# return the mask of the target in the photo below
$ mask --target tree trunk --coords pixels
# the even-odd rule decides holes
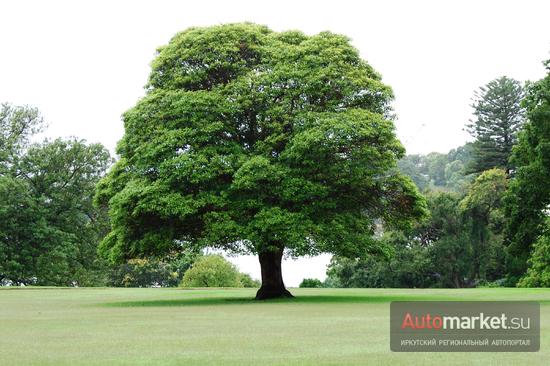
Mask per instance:
[[[461,287],[459,277],[457,273],[453,271],[452,278],[455,288],[459,288]]]
[[[261,267],[262,284],[256,295],[256,300],[262,300],[276,298],[289,298],[294,296],[285,288],[282,276],[281,264],[283,253],[283,249],[273,251],[259,252],[259,259]]]

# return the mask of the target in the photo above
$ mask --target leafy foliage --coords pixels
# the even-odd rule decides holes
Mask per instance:
[[[502,188],[506,180],[503,170],[494,170],[482,175],[472,184],[471,193],[464,198],[456,193],[439,192],[427,194],[428,204],[431,214],[429,220],[408,231],[386,231],[381,238],[391,250],[388,257],[370,255],[365,258],[350,259],[336,256],[332,259],[327,271],[327,286],[334,287],[467,287],[500,279],[504,276],[502,236],[493,235],[492,219],[499,221],[500,215],[496,214],[503,193]],[[482,207],[486,208],[488,223],[480,222],[480,218],[475,215]],[[487,237],[482,241],[477,238],[478,230],[483,230]],[[498,187],[486,192],[482,191],[493,184]]]
[[[539,236],[537,241],[533,245],[533,252],[528,261],[528,267],[526,275],[517,283],[518,287],[550,287],[550,235]]]
[[[337,287],[446,287],[465,287],[471,261],[471,248],[467,240],[461,240],[465,225],[458,209],[459,198],[456,194],[448,193],[433,193],[427,196],[428,206],[432,214],[429,220],[408,231],[386,231],[381,239],[392,249],[387,257],[374,255],[364,258],[348,259],[334,256],[327,270],[328,282]]]
[[[200,253],[187,251],[179,254],[173,257],[140,259],[132,259],[123,264],[115,266],[110,270],[109,281],[109,286],[122,287],[175,287],[179,285],[185,273],[200,256]]]
[[[242,285],[242,287],[249,288],[258,288],[261,286],[261,282],[251,277],[249,273],[239,273],[239,281]]]
[[[245,287],[257,288],[261,286],[261,282],[253,278],[247,273],[240,272],[239,275],[239,282]]]
[[[470,221],[470,227],[471,231],[469,237],[473,246],[473,279],[492,280],[503,277],[504,251],[502,232],[505,220],[502,210],[503,198],[507,188],[506,172],[501,169],[491,169],[484,172],[473,182],[464,198],[460,203],[460,208],[467,216]]]
[[[398,161],[398,165],[401,172],[411,178],[422,192],[429,191],[445,191],[463,193],[467,188],[471,181],[472,177],[467,174],[467,166],[471,163],[472,145],[470,143],[452,150],[448,154],[443,154],[434,152],[426,155],[417,155],[419,154],[408,155]]]
[[[44,128],[44,122],[38,110],[35,108],[24,106],[14,106],[6,103],[0,104],[0,175],[6,175],[28,146],[30,137]]]
[[[473,161],[468,171],[478,173],[495,167],[505,169],[508,173],[512,168],[509,161],[513,146],[516,142],[518,133],[524,121],[524,110],[521,104],[524,94],[521,84],[516,80],[504,76],[490,82],[475,92],[474,101],[472,105],[474,109],[475,120],[466,126],[468,131],[476,140],[473,144]]]
[[[543,275],[542,269],[545,262],[542,255],[548,242],[546,238],[550,229],[547,220],[550,201],[550,148],[550,73],[545,78],[528,86],[526,99],[524,104],[527,110],[527,121],[519,137],[519,141],[513,152],[512,161],[518,168],[510,182],[509,190],[506,196],[505,213],[509,220],[506,227],[506,233],[508,244],[507,269],[509,273],[509,284],[515,284],[526,271],[528,258],[533,252],[532,265],[527,278],[521,285],[528,285],[537,282],[536,278]],[[537,245],[536,254],[533,248],[535,241]],[[546,65],[550,72],[550,60]]]
[[[235,266],[220,255],[207,255],[200,258],[193,264],[191,268],[186,271],[181,282],[181,287],[255,287],[259,284],[251,279],[249,275],[240,273]]]
[[[301,288],[320,288],[324,287],[322,281],[318,280],[320,279],[308,278],[304,278],[306,279],[303,279],[299,286]]]
[[[16,283],[33,283],[47,285],[69,285],[75,283],[82,285],[88,285],[100,280],[105,266],[97,257],[96,250],[100,238],[104,236],[108,229],[108,222],[106,212],[93,206],[92,200],[96,184],[109,166],[111,159],[107,150],[98,144],[88,144],[78,140],[57,140],[31,145],[23,155],[12,160],[11,173],[0,177],[0,276]]]
[[[363,258],[348,258],[337,256],[333,257],[327,269],[327,277],[324,287],[364,288],[400,288],[431,287],[436,285],[436,277],[431,270],[431,262],[426,249],[416,242],[409,242],[397,233],[391,233],[386,239],[388,245],[393,245],[393,254],[387,258],[373,255]]]
[[[382,83],[380,75],[359,56],[346,37],[326,32],[311,37],[295,31],[278,33],[254,24],[232,24],[203,28],[191,28],[174,36],[168,45],[160,48],[153,63],[146,96],[124,115],[125,133],[117,148],[121,158],[98,187],[97,202],[109,207],[112,229],[101,245],[102,254],[114,261],[178,251],[185,247],[214,247],[238,253],[262,253],[287,251],[292,256],[330,252],[348,255],[382,250],[373,238],[376,220],[382,220],[386,226],[405,227],[411,225],[411,219],[425,216],[425,204],[413,183],[396,170],[396,161],[404,155],[404,149],[395,136],[390,114],[391,89]]]

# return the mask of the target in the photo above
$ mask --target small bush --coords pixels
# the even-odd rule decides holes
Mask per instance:
[[[199,252],[191,251],[185,251],[176,255],[169,256],[162,258],[134,259],[129,259],[126,263],[112,267],[108,274],[108,285],[116,287],[173,287],[178,286],[184,274],[201,255]]]
[[[220,255],[208,255],[202,257],[195,262],[190,269],[186,271],[181,282],[180,286],[185,287],[259,287],[259,282],[254,280],[247,274],[240,273],[236,267]]]
[[[249,288],[258,288],[261,286],[261,282],[252,278],[249,274],[245,273],[240,273],[240,276],[239,281],[241,282],[242,286],[242,287]]]
[[[498,279],[500,280],[490,281],[480,281],[477,285],[476,287],[481,288],[493,288],[504,287],[504,284],[505,280],[503,279]]]
[[[306,278],[307,279],[303,279],[299,286],[301,288],[321,288],[323,287],[323,283],[319,280],[318,279],[314,279]]]
[[[528,262],[529,267],[525,276],[517,284],[518,287],[550,287],[550,236],[540,236],[533,246],[533,252]]]

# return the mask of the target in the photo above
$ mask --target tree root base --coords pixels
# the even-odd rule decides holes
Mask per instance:
[[[292,298],[294,297],[288,290],[283,287],[284,288],[269,288],[261,287],[258,291],[255,298],[257,300],[263,300],[281,298]]]

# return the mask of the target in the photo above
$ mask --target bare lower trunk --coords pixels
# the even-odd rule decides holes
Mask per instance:
[[[457,273],[453,273],[452,275],[453,281],[455,288],[459,288],[461,287],[459,277]]]
[[[282,276],[281,265],[283,253],[282,249],[275,251],[268,251],[259,253],[259,259],[261,267],[262,284],[256,295],[256,300],[262,300],[276,298],[283,298],[294,297],[285,287]]]

